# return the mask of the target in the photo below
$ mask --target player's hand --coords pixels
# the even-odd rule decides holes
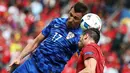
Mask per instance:
[[[79,72],[77,73],[94,73],[96,72],[91,72],[89,69],[85,68]]]
[[[8,71],[11,72],[15,70],[15,68],[19,66],[21,62],[21,60],[19,59],[15,59],[9,66],[9,67]]]
[[[21,60],[20,59],[16,59],[8,66],[10,67],[14,64],[20,65],[19,64],[21,63]]]

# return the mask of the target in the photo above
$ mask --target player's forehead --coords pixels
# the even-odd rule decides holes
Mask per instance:
[[[68,13],[75,17],[80,18],[82,18],[83,14],[84,13],[79,12],[75,12],[74,8],[71,8],[70,12]]]

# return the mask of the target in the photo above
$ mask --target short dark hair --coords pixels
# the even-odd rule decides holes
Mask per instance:
[[[98,29],[94,28],[90,28],[88,29],[84,31],[83,30],[83,35],[89,34],[89,36],[96,42],[94,43],[98,43],[98,42],[100,38],[100,31]]]
[[[83,13],[83,15],[87,13],[88,9],[87,5],[81,2],[77,2],[74,6],[73,5],[71,9],[74,8],[75,12]]]

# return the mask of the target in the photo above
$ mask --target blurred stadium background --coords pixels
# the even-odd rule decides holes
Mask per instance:
[[[60,17],[65,17],[69,16],[67,14],[71,6],[78,1],[82,1],[88,5],[89,7],[89,12],[92,12],[98,14],[101,18],[103,22],[103,25],[101,31],[102,32],[101,37],[99,44],[100,45],[106,59],[106,64],[105,68],[104,73],[130,73],[130,23],[130,0],[0,0],[0,73],[7,73],[8,64],[16,57],[18,56],[21,51],[26,45],[28,43],[32,41],[32,39],[36,37],[41,31],[53,18]],[[62,73],[75,73],[76,69],[76,63],[78,58],[76,53],[67,64],[64,69]]]

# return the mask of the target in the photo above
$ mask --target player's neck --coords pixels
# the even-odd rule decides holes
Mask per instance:
[[[86,40],[86,45],[93,43],[95,43],[95,41],[90,39],[89,38],[87,42]]]

